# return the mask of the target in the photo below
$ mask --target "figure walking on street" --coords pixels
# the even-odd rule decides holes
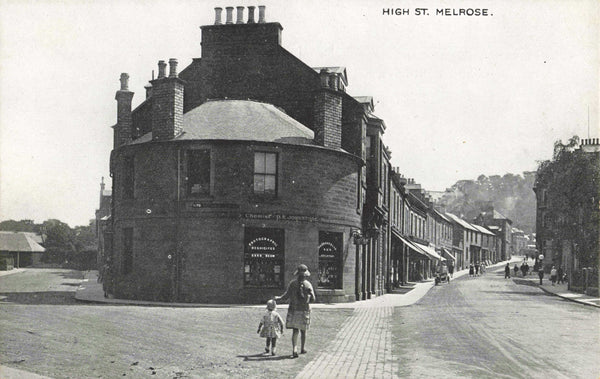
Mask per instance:
[[[505,279],[508,278],[510,278],[510,267],[508,262],[505,267]]]
[[[469,276],[474,276],[474,268],[473,264],[470,264],[469,267]]]
[[[272,355],[276,355],[276,346],[277,340],[283,333],[284,324],[282,319],[278,312],[275,311],[276,303],[274,300],[267,301],[267,312],[263,316],[258,327],[257,333],[260,333],[260,337],[266,338],[265,354],[271,352]]]
[[[543,268],[540,267],[538,270],[539,281],[539,285],[542,285],[543,283],[544,273]]]
[[[517,264],[515,264],[514,269],[514,276],[517,277],[518,277],[518,274],[519,268]]]
[[[550,273],[550,277],[552,284],[552,286],[554,286],[556,282],[557,278],[557,271],[555,267],[556,266],[552,266],[551,272]]]
[[[557,280],[558,284],[560,284],[564,283],[564,272],[562,266],[559,266],[558,270],[557,271]]]
[[[477,262],[475,265],[475,276],[478,276],[479,274],[479,270],[480,266]]]
[[[299,331],[301,335],[301,354],[306,353],[305,347],[306,337],[306,332],[308,331],[310,323],[310,309],[309,302],[314,302],[316,298],[312,285],[307,279],[311,275],[306,265],[300,264],[294,273],[297,277],[289,283],[287,290],[282,296],[275,296],[276,301],[289,299],[289,306],[286,318],[286,329],[293,329],[292,338],[292,358],[298,358],[297,343]]]

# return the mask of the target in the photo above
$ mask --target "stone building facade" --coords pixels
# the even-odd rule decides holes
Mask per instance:
[[[366,229],[381,227],[364,209],[367,200],[365,139],[370,115],[361,102],[346,93],[347,79],[344,67],[309,67],[280,46],[282,25],[265,21],[263,8],[255,21],[253,7],[248,7],[248,21],[243,21],[243,7],[238,7],[238,20],[233,22],[233,8],[228,8],[225,24],[220,19],[221,9],[216,10],[215,24],[202,27],[202,55],[179,73],[176,60],[159,61],[158,76],[146,86],[146,99],[133,110],[127,74],[121,75],[121,87],[117,92],[117,121],[110,167],[113,180],[112,204],[107,257],[111,265],[110,291],[117,297],[170,301],[226,303],[241,302],[261,302],[283,291],[299,262],[308,265],[312,273],[311,280],[320,301],[351,301],[384,293],[382,233],[365,234]]]

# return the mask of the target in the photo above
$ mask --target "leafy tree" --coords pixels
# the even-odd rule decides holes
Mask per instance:
[[[537,174],[538,186],[542,186],[546,191],[546,200],[547,220],[551,224],[552,238],[556,241],[572,241],[577,244],[576,255],[583,266],[597,266],[599,246],[598,238],[599,234],[600,211],[599,207],[600,191],[600,155],[596,153],[588,153],[576,148],[579,144],[579,139],[576,135],[565,144],[560,141],[555,142],[553,159],[539,163]]]
[[[28,232],[39,232],[39,225],[34,224],[33,220],[22,220],[18,221],[12,220],[6,220],[1,222],[0,223],[0,231]]]

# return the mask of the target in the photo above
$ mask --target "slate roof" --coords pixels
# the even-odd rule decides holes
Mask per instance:
[[[313,145],[314,132],[276,107],[270,104],[247,100],[214,100],[208,101],[189,111],[183,115],[183,133],[172,140],[237,140],[271,142],[286,143],[300,145]],[[133,141],[133,144],[148,142],[152,140],[151,132]]]
[[[479,225],[474,224],[470,224],[473,226],[477,229],[484,234],[491,235],[496,235],[484,227]]]
[[[451,213],[446,213],[446,216],[453,220],[453,221],[457,223],[463,227],[474,231],[479,231],[479,230],[469,223],[463,220],[457,216]]]
[[[17,252],[44,252],[45,248],[38,244],[31,235],[33,233],[20,232],[0,231],[0,251]]]

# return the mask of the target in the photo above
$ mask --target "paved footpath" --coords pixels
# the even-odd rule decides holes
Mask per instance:
[[[398,368],[398,361],[392,352],[392,335],[389,322],[393,314],[393,306],[380,306],[382,307],[356,308],[353,314],[342,326],[336,337],[332,342],[328,351],[321,354],[307,365],[306,365],[296,378],[352,378],[357,377],[380,378],[394,378]]]
[[[354,303],[354,312],[351,317],[344,322],[336,337],[330,344],[326,352],[322,353],[307,364],[297,377],[298,379],[311,378],[398,378],[399,364],[397,357],[393,353],[391,322],[394,307],[405,306],[413,304],[425,295],[434,284],[433,282],[423,282],[416,285],[411,291],[404,295],[387,294],[368,301]],[[468,274],[468,270],[462,270],[454,274],[454,279]],[[491,268],[503,266],[504,262],[488,267]]]

